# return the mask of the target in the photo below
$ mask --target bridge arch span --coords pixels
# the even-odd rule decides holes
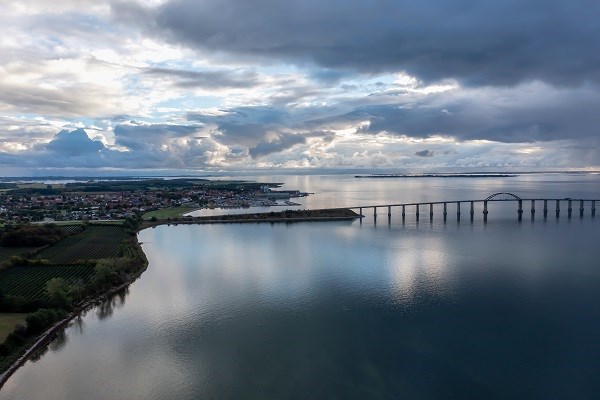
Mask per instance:
[[[522,199],[518,196],[512,193],[506,192],[499,192],[491,195],[486,198],[485,201],[487,201],[491,200],[496,197],[504,195],[507,196],[509,196],[515,199],[516,200],[520,200]]]

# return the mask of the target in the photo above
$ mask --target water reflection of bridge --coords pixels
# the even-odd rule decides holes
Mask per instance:
[[[373,209],[373,215],[376,220],[379,209],[387,209],[388,218],[392,217],[392,209],[401,209],[403,222],[408,212],[413,211],[418,222],[420,215],[420,211],[424,208],[429,211],[429,219],[433,221],[434,213],[434,206],[443,206],[442,216],[445,222],[447,220],[449,205],[455,205],[456,217],[459,222],[461,218],[461,205],[466,204],[470,206],[469,213],[471,222],[474,220],[475,210],[475,204],[483,204],[483,221],[487,222],[489,212],[488,207],[488,202],[513,202],[517,204],[517,217],[520,222],[523,216],[523,204],[530,204],[531,219],[535,219],[536,204],[541,205],[544,219],[548,219],[549,207],[554,206],[555,217],[559,219],[561,211],[561,205],[566,204],[567,218],[571,218],[573,213],[573,206],[579,206],[579,215],[581,219],[585,216],[586,204],[589,208],[591,217],[595,217],[596,211],[596,202],[600,200],[586,199],[562,198],[534,198],[524,199],[514,194],[505,192],[496,193],[482,200],[435,201],[379,205],[373,205],[353,207],[348,207],[353,210],[359,210],[362,219],[364,209]]]

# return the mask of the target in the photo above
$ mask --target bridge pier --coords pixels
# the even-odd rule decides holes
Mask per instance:
[[[484,223],[488,222],[487,221],[488,213],[488,201],[486,200],[485,199],[484,204],[483,215]]]
[[[531,202],[531,206],[530,210],[531,220],[535,221],[536,206],[535,202],[543,202],[543,215],[544,221],[547,219],[549,211],[549,203],[555,201],[555,213],[557,221],[560,217],[561,207],[561,202],[567,202],[567,215],[570,220],[573,216],[573,205],[579,205],[579,214],[580,218],[584,218],[585,214],[585,206],[586,202],[590,202],[590,214],[593,219],[596,215],[596,203],[598,200],[575,198],[549,199],[522,199],[510,193],[503,193],[512,196],[512,199],[500,198],[493,198],[502,193],[498,193],[481,200],[471,200],[430,202],[380,205],[370,205],[350,208],[353,210],[358,210],[361,224],[363,219],[367,216],[362,213],[368,209],[373,209],[373,217],[375,224],[377,223],[378,209],[387,207],[388,224],[391,224],[392,214],[392,207],[402,207],[402,222],[404,225],[406,218],[406,208],[409,207],[409,214],[411,206],[415,206],[415,217],[417,224],[420,219],[421,206],[425,207],[429,205],[429,221],[434,222],[434,206],[437,204],[443,205],[443,220],[446,224],[448,213],[448,204],[456,203],[456,220],[459,224],[461,220],[461,203],[469,203],[469,213],[470,221],[473,222],[475,214],[475,203],[483,203],[483,221],[487,224],[489,213],[489,201],[509,201],[518,203],[517,213],[519,222],[523,221],[523,202]],[[538,208],[542,206],[538,203]]]
[[[473,222],[474,218],[474,203],[472,200],[470,203],[470,221]]]

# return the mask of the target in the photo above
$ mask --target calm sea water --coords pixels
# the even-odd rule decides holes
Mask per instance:
[[[351,222],[246,225],[162,226],[138,234],[150,262],[148,270],[125,292],[79,318],[37,360],[24,364],[0,392],[1,399],[286,399],[304,398],[375,399],[482,399],[597,399],[600,392],[600,217],[568,218],[528,219],[518,224],[514,204],[496,203],[490,207],[490,223],[483,225],[478,209],[474,222],[449,220],[445,225],[437,212],[434,223],[408,215],[404,224],[397,212],[388,220],[387,215]],[[600,197],[600,175],[538,175],[513,178],[358,180],[348,176],[274,177],[286,186],[316,193],[303,200],[302,208],[479,198],[503,190],[527,197]]]

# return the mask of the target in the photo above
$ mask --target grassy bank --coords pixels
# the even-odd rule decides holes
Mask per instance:
[[[8,335],[14,330],[16,326],[20,324],[25,326],[25,318],[27,314],[23,313],[4,313],[0,315],[0,343],[4,342]]]
[[[182,206],[176,207],[167,208],[159,210],[147,212],[142,216],[143,220],[148,220],[153,217],[154,217],[160,220],[170,218],[175,218],[179,217],[183,214],[196,210],[197,208],[193,207]]]

